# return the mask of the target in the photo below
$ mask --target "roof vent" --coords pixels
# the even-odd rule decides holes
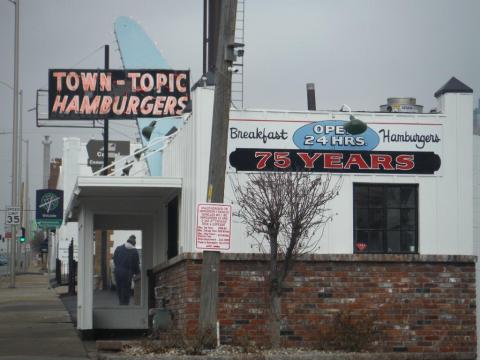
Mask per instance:
[[[400,97],[393,97],[387,99],[387,105],[380,105],[380,112],[388,112],[411,113],[423,113],[423,105],[416,105],[416,99],[409,97],[404,98]]]

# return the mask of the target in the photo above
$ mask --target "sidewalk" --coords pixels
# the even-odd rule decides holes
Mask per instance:
[[[30,359],[34,360],[59,359],[71,360],[78,359],[89,359],[86,349],[76,332],[69,316],[64,306],[54,290],[48,288],[48,276],[41,273],[30,273],[16,276],[16,288],[9,288],[10,280],[9,276],[0,276],[0,360],[15,359]]]

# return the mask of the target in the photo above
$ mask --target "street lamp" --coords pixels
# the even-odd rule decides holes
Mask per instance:
[[[19,81],[19,16],[20,0],[10,0],[15,6],[15,21],[14,44],[14,82],[13,91],[14,95],[13,104],[12,150],[12,183],[11,206],[17,206],[18,202],[17,203],[18,176],[17,172],[18,168],[17,160],[18,150],[18,110],[19,91],[18,87]],[[10,282],[10,288],[15,288],[15,264],[16,254],[15,246],[11,246]],[[12,225],[12,244],[16,244],[16,240],[17,236],[16,231],[16,225]],[[12,87],[2,82],[2,84],[12,89]]]
[[[21,211],[21,219],[23,219],[23,202],[21,205],[18,197],[21,192],[22,182],[22,147],[23,122],[22,118],[23,108],[23,90],[16,92],[15,88],[3,81],[0,81],[0,84],[12,90],[14,98],[14,116],[12,134],[13,141],[12,142],[12,189],[11,206],[16,206],[20,205]],[[17,244],[16,240],[17,232],[12,224],[12,237],[11,239],[12,243],[10,255],[11,256],[10,263],[10,272],[11,276],[10,287],[15,287],[15,270],[16,248]],[[20,111],[18,111],[18,106],[16,103],[19,97]]]

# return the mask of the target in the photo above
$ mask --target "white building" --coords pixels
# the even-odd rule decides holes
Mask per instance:
[[[424,114],[352,112],[354,116],[367,124],[369,129],[355,140],[361,145],[338,145],[350,135],[345,133],[344,126],[349,120],[349,112],[307,112],[252,110],[231,110],[230,123],[227,174],[236,174],[236,167],[251,171],[257,167],[262,156],[255,157],[255,153],[269,148],[272,156],[267,162],[267,167],[273,168],[275,152],[288,150],[290,161],[298,161],[298,152],[308,150],[311,158],[315,152],[322,154],[315,164],[319,169],[330,162],[332,172],[342,174],[343,184],[340,194],[329,207],[335,215],[325,232],[318,252],[349,254],[360,251],[354,247],[356,242],[367,242],[367,252],[374,246],[373,252],[396,252],[426,254],[473,255],[472,220],[472,92],[450,92],[448,85],[437,92],[438,104],[437,113]],[[164,175],[183,179],[180,204],[179,252],[195,252],[195,205],[206,200],[213,96],[213,89],[203,88],[194,93],[192,115],[164,152]],[[412,195],[408,212],[400,209],[408,205],[393,204],[399,199],[391,198],[392,205],[383,204],[381,213],[370,210],[371,215],[381,217],[378,224],[365,224],[368,204],[354,204],[354,193],[364,191],[368,183],[369,190],[394,197],[400,192]],[[254,241],[246,238],[241,224],[234,222],[230,252],[252,252]],[[359,151],[367,151],[364,155],[369,169],[359,171],[358,157],[352,159],[351,155]],[[372,156],[398,156],[389,163],[375,165]],[[229,176],[226,176],[225,202],[234,201]],[[334,150],[341,155],[327,158],[325,154]],[[415,165],[411,170],[404,161],[411,158]],[[408,218],[409,224],[404,227],[399,217]],[[364,235],[368,231],[369,240],[357,238]],[[381,250],[374,242],[383,243]],[[354,208],[359,210],[355,220]],[[386,157],[376,158],[381,163]],[[389,226],[387,216],[393,223]],[[331,146],[334,140],[338,146]]]
[[[225,202],[235,202],[229,176],[244,178],[246,172],[298,168],[330,172],[343,178],[343,184],[339,195],[329,206],[335,215],[327,227],[317,251],[322,254],[350,254],[361,253],[439,255],[474,255],[473,226],[472,90],[453,78],[436,93],[438,104],[436,113],[406,113],[317,111],[230,110],[230,121]],[[64,184],[67,225],[78,221],[79,257],[78,287],[78,329],[85,330],[100,328],[148,328],[148,304],[147,270],[166,262],[170,258],[203,251],[195,241],[196,206],[206,201],[214,89],[210,86],[195,89],[192,95],[192,113],[184,116],[184,124],[164,149],[163,160],[164,177],[112,177],[84,176],[79,170],[68,169],[70,180]],[[142,262],[141,291],[135,307],[99,306],[93,291],[93,231],[107,229],[142,230]],[[223,252],[236,253],[251,253],[256,251],[254,240],[247,238],[242,224],[234,221],[230,247]],[[352,115],[368,126],[356,135],[346,132]],[[68,162],[75,164],[75,160],[73,156]],[[80,144],[71,144],[78,150]]]

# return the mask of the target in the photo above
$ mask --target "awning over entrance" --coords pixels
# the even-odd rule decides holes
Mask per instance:
[[[182,178],[164,177],[120,177],[98,176],[91,176],[89,177],[78,177],[77,182],[75,186],[65,213],[65,223],[70,222],[77,222],[79,211],[82,201],[88,199],[101,198],[105,200],[120,198],[125,199],[132,198],[143,198],[150,199],[154,198],[161,199],[167,199],[173,192],[180,192],[182,185]]]
[[[78,222],[78,266],[77,279],[78,289],[77,328],[81,330],[96,329],[148,329],[148,281],[147,270],[158,264],[167,260],[168,250],[168,234],[169,226],[167,208],[168,204],[181,195],[182,179],[165,177],[125,177],[92,176],[88,177],[78,177],[70,197],[64,218],[65,222]],[[133,230],[141,232],[140,271],[139,277],[134,287],[134,295],[131,306],[120,306],[115,295],[108,286],[112,278],[109,273],[112,250],[108,232],[118,230]],[[95,238],[95,231],[102,231],[102,238]]]

